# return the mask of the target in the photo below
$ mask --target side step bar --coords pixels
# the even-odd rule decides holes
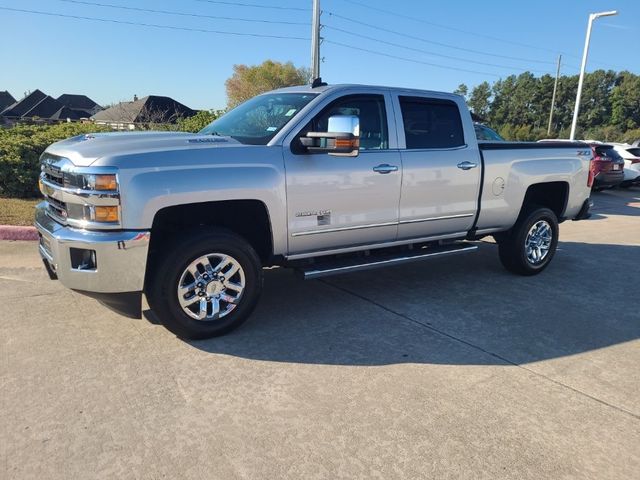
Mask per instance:
[[[297,269],[304,279],[313,279],[331,275],[341,274],[377,268],[403,264],[432,258],[441,256],[471,252],[479,248],[475,245],[460,243],[421,249],[408,253],[403,252],[401,255],[383,255],[336,260],[319,263]]]

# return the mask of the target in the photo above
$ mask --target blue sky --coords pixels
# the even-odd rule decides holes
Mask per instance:
[[[310,32],[311,0],[230,0],[223,2],[201,0],[0,0],[0,23],[4,27],[0,52],[0,90],[8,90],[19,99],[25,91],[38,88],[53,96],[68,93],[83,93],[104,104],[149,94],[168,95],[193,108],[222,108],[226,103],[224,84],[235,64],[257,64],[268,58],[307,67],[310,61]],[[589,12],[618,9],[619,16],[597,19],[592,36],[588,72],[597,68],[626,69],[640,74],[640,0],[559,0],[513,1],[322,0],[323,43],[321,72],[324,80],[333,83],[369,83],[451,91],[461,82],[470,86],[527,70],[554,74],[557,53],[564,53],[562,73],[578,73]],[[161,28],[14,12],[2,8],[18,9],[209,31],[205,32]],[[104,7],[97,4],[179,12],[181,16]],[[218,31],[302,38],[269,38],[212,33]],[[281,8],[260,8],[246,4]],[[209,17],[236,17],[242,20]]]

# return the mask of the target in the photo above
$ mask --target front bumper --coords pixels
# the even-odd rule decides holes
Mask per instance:
[[[91,231],[75,229],[61,225],[48,216],[46,212],[46,202],[42,202],[36,208],[36,217],[35,224],[40,236],[39,251],[52,278],[57,277],[64,286],[96,298],[109,306],[110,299],[123,298],[123,294],[136,294],[140,297],[143,289],[150,235],[150,231]],[[95,252],[95,268],[90,269],[74,266],[71,249],[91,250]],[[119,312],[132,316],[131,312]]]

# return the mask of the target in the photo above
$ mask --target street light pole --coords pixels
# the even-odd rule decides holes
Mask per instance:
[[[617,15],[618,11],[609,11],[605,12],[593,13],[589,15],[589,19],[584,48],[580,73],[577,93],[570,135],[570,139],[574,141],[576,132],[579,109],[586,65],[588,54],[592,25],[594,20],[601,17]]]
[[[311,58],[312,82],[321,77],[320,76],[320,0],[313,0],[313,7],[311,45]]]

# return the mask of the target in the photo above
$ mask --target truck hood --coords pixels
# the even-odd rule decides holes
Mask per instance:
[[[55,155],[67,158],[76,166],[85,167],[90,165],[102,158],[107,158],[145,153],[165,152],[177,150],[206,149],[228,147],[237,147],[245,145],[229,137],[206,135],[178,132],[116,132],[114,133],[100,133],[79,135],[53,144],[47,148],[46,152]]]

